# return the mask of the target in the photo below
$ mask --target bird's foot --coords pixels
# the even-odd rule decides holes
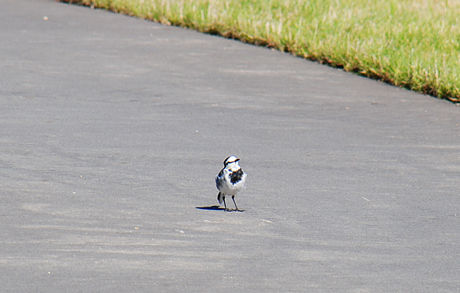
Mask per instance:
[[[233,209],[225,208],[227,209],[223,209],[227,212],[244,212],[244,210],[238,209]]]

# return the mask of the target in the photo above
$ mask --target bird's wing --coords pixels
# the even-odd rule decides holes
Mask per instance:
[[[222,169],[218,174],[216,177],[215,182],[216,182],[216,186],[219,190],[222,185],[224,178],[224,169]]]

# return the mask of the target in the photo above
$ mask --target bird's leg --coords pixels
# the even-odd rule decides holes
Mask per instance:
[[[236,211],[240,211],[238,208],[234,198],[235,197],[233,194],[232,199],[233,201],[236,209],[234,210]]]
[[[225,211],[229,211],[228,210],[226,205],[225,196],[224,194],[223,199],[225,210]]]

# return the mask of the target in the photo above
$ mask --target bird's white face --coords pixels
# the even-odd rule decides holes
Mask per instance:
[[[225,159],[224,164],[224,166],[228,166],[230,164],[234,164],[234,163],[238,164],[239,158],[236,158],[238,157],[232,155]]]

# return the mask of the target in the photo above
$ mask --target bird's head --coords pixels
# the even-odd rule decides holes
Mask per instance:
[[[229,166],[227,165],[232,164],[234,163],[238,164],[238,162],[240,159],[233,155],[232,155],[228,157],[227,157],[224,162],[224,166]]]

